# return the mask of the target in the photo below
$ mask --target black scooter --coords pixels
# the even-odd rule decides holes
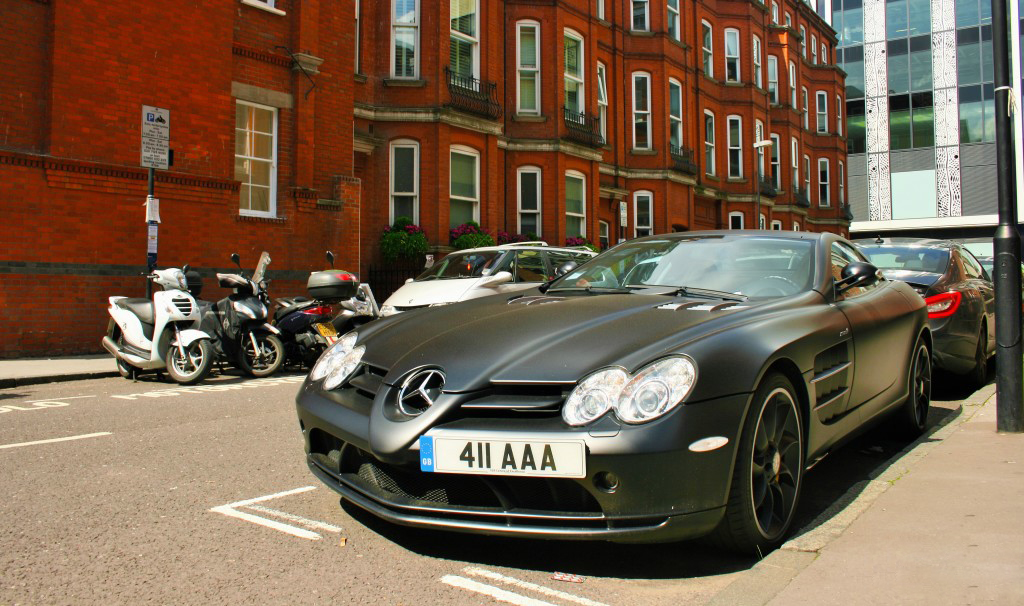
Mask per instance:
[[[257,377],[266,377],[277,371],[285,361],[285,348],[279,336],[281,331],[267,323],[269,299],[265,271],[271,260],[268,252],[263,252],[252,277],[247,279],[241,269],[239,254],[233,253],[230,258],[239,268],[239,274],[216,274],[221,287],[233,289],[234,293],[215,303],[207,301],[199,301],[202,318],[200,328],[211,335],[213,348],[218,361],[227,361],[235,365],[247,374]]]

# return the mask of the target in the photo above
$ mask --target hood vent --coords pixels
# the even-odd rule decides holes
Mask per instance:
[[[657,306],[657,309],[669,310],[676,311],[681,310],[700,311],[713,312],[729,310],[740,310],[750,306],[734,302],[728,302],[715,304],[707,303],[689,302],[691,303],[673,303]]]
[[[542,296],[524,296],[522,297],[514,298],[507,303],[510,305],[516,304],[525,305],[540,305],[559,302],[565,300],[565,297]]]

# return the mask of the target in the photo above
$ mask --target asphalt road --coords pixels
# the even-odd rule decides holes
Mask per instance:
[[[0,604],[155,603],[193,604],[220,603],[468,604],[497,603],[494,596],[521,604],[703,604],[757,562],[720,553],[698,542],[647,546],[499,539],[393,527],[350,507],[340,508],[337,496],[318,482],[306,468],[293,399],[302,376],[285,375],[263,380],[218,377],[197,388],[183,388],[149,379],[134,383],[118,378],[39,385],[0,391]],[[872,431],[823,461],[807,475],[796,527],[802,528],[907,445],[883,429]],[[930,423],[951,419],[968,393],[939,384]],[[581,582],[554,579],[556,571],[580,576]]]

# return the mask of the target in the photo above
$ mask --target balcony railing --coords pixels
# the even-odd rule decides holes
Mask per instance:
[[[778,192],[772,179],[764,177],[760,177],[758,180],[759,186],[759,190],[761,195],[773,197],[777,195]]]
[[[698,168],[694,158],[694,154],[692,149],[670,145],[669,147],[673,165],[673,169],[689,175],[698,175]]]
[[[797,188],[794,193],[794,201],[797,206],[805,208],[810,208],[810,202],[809,193],[807,189],[803,188]]]
[[[457,109],[492,119],[496,119],[502,115],[502,106],[497,102],[496,83],[490,82],[485,82],[473,77],[460,75],[445,67],[445,71],[450,99],[449,105]]]
[[[593,115],[589,115],[584,112],[577,112],[570,108],[563,106],[564,123],[566,128],[566,138],[575,142],[583,144],[591,147],[601,147],[604,143],[604,139],[600,133],[600,121],[598,117]]]

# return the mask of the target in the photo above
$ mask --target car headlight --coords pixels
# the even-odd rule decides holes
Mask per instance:
[[[310,379],[316,381],[325,379],[323,387],[328,390],[333,389],[344,383],[359,365],[365,350],[364,346],[355,347],[357,336],[356,332],[350,332],[344,336],[321,356],[310,374]]]
[[[380,312],[381,316],[387,316],[394,315],[400,312],[392,305],[385,304],[380,308]]]
[[[631,424],[645,423],[666,414],[682,401],[691,391],[696,379],[696,368],[690,357],[674,356],[659,360],[630,375],[620,368],[611,368],[596,372],[580,382],[570,395],[563,408],[563,418],[569,425],[578,426],[587,424],[602,416],[609,410],[614,410],[616,417],[623,422]]]

